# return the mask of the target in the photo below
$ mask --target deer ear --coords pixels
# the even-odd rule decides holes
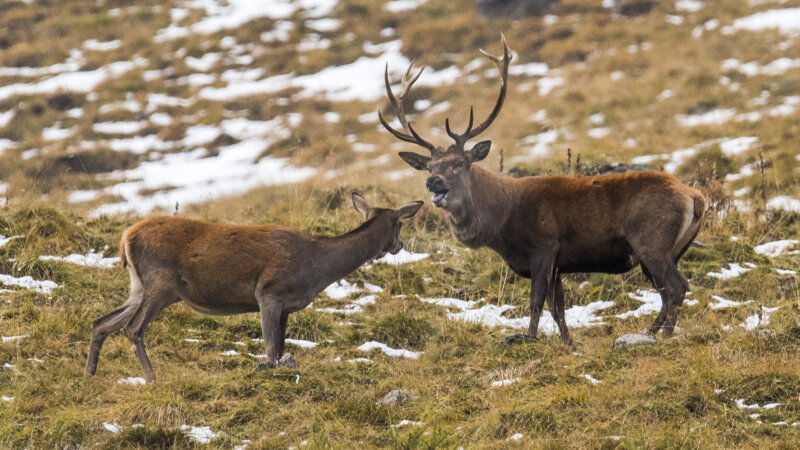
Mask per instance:
[[[419,211],[422,206],[424,202],[422,201],[415,201],[402,206],[395,211],[399,220],[405,220],[409,219],[415,215]]]
[[[468,153],[468,156],[471,162],[477,162],[485,159],[489,152],[491,148],[491,141],[488,140],[479,142],[470,149]]]
[[[370,212],[370,208],[366,199],[366,198],[357,192],[352,192],[352,199],[355,210],[363,215],[365,220],[369,218],[368,217]]]
[[[432,158],[411,152],[400,152],[399,155],[405,162],[417,170],[428,170],[428,164]]]

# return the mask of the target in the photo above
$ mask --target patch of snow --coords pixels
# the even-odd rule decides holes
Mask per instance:
[[[198,343],[200,342],[199,339],[189,338],[185,338],[184,341],[187,342],[194,343]]]
[[[800,32],[800,8],[789,8],[785,9],[775,9],[761,12],[735,20],[732,26],[733,30],[761,31],[769,29],[777,29],[780,33],[790,35],[795,35]]]
[[[607,137],[611,133],[611,129],[608,127],[600,127],[596,128],[588,129],[587,136],[596,139],[601,139]]]
[[[284,343],[295,345],[302,348],[313,348],[319,345],[315,342],[306,340],[298,339],[294,339],[286,338]]]
[[[367,358],[353,358],[355,359],[351,359],[347,360],[347,362],[352,364],[361,362],[362,363],[371,363],[371,360]]]
[[[717,310],[724,309],[741,306],[745,304],[753,303],[753,300],[748,300],[744,302],[732,301],[716,295],[710,296],[717,302],[710,305],[712,310]]]
[[[46,141],[50,141],[61,140],[69,138],[74,133],[74,129],[65,129],[58,126],[51,127],[45,128],[42,131],[42,139]]]
[[[17,83],[0,87],[0,101],[19,95],[53,94],[60,91],[84,93],[91,92],[101,83],[113,78],[117,78],[135,68],[148,63],[145,58],[134,57],[134,61],[118,61],[92,71],[74,71],[64,72],[36,83]]]
[[[84,266],[104,268],[111,268],[116,264],[120,262],[120,257],[113,257],[105,258],[102,252],[96,253],[92,248],[86,255],[76,254],[71,254],[65,257],[40,255],[39,259],[43,261],[60,261]]]
[[[421,426],[425,424],[423,422],[419,422],[413,421],[407,419],[403,419],[398,423],[390,427],[395,428],[406,426]]]
[[[523,438],[523,434],[519,433],[515,433],[515,434],[507,438],[506,441],[517,441]]]
[[[131,134],[139,132],[147,126],[147,121],[122,121],[120,122],[102,122],[93,124],[92,128],[96,133],[109,134]]]
[[[665,19],[666,19],[667,23],[674,25],[679,25],[683,24],[684,20],[683,16],[677,15],[666,15]]]
[[[727,59],[722,62],[722,70],[735,70],[749,77],[760,75],[765,75],[776,76],[781,75],[790,70],[800,68],[800,59],[792,59],[784,57],[775,60],[763,66],[759,65],[755,60],[747,63],[743,63],[736,59]]]
[[[215,433],[207,426],[198,427],[186,425],[182,425],[180,428],[188,437],[196,442],[203,444],[208,444],[211,440],[220,436],[220,433]]]
[[[383,71],[387,63],[397,78],[401,70],[409,65],[409,61],[400,51],[402,43],[398,40],[381,44],[383,54],[375,58],[364,56],[349,64],[328,67],[317,73],[297,76],[292,73],[278,75],[255,81],[244,81],[230,82],[227,86],[220,88],[203,88],[198,95],[205,100],[226,101],[256,94],[274,93],[291,88],[300,88],[299,98],[312,98],[320,95],[331,101],[373,101],[382,98],[385,94]],[[437,72],[427,72],[419,81],[418,86],[433,86],[452,83],[457,79],[460,73],[457,67],[450,67]]]
[[[196,58],[191,56],[187,56],[184,61],[187,66],[192,69],[199,72],[208,72],[216,63],[220,61],[221,57],[221,53],[204,53],[201,58]]]
[[[410,252],[405,249],[401,249],[398,253],[393,255],[389,253],[380,258],[373,261],[375,263],[384,263],[392,265],[399,265],[408,263],[417,262],[430,256],[426,253],[416,253]]]
[[[753,248],[755,253],[775,258],[779,256],[796,245],[800,244],[800,240],[794,239],[786,239],[764,243]]]
[[[675,3],[676,10],[680,11],[689,12],[696,12],[704,7],[704,3],[700,1],[694,0],[677,0]]]
[[[376,304],[376,296],[374,295],[368,295],[362,297],[352,303],[361,306],[371,305]]]
[[[705,113],[693,115],[677,115],[675,118],[679,125],[686,127],[693,127],[707,125],[714,125],[726,123],[736,115],[736,111],[733,109],[717,109]]]
[[[545,76],[549,73],[550,69],[546,63],[542,62],[530,62],[532,63],[520,64],[514,65],[509,67],[509,75],[526,76],[528,77],[533,76]]]
[[[787,212],[793,212],[800,213],[800,200],[786,196],[776,196],[767,201],[767,208],[781,210]]]
[[[738,399],[736,400],[735,401],[737,406],[742,409],[756,409],[760,408],[759,404],[757,403],[749,405],[745,403],[744,399]]]
[[[9,363],[4,363],[3,368],[6,370],[11,370],[15,368],[16,366]]]
[[[332,299],[337,300],[342,299],[348,296],[361,291],[361,288],[354,284],[351,284],[344,279],[338,281],[333,283],[327,287],[323,291],[326,295]]]
[[[457,299],[419,299],[428,303],[439,304],[443,306],[459,308],[460,312],[448,312],[447,317],[452,320],[481,324],[485,326],[493,327],[500,326],[517,329],[528,329],[530,317],[508,318],[502,314],[516,307],[509,305],[499,305],[488,304],[474,310],[474,302],[457,301]],[[597,311],[613,306],[613,302],[607,301],[598,301],[585,305],[575,305],[565,311],[565,319],[569,328],[578,328],[604,324],[602,318],[595,315]],[[543,311],[537,328],[545,334],[553,334],[557,332],[558,328],[549,311]]]
[[[41,293],[48,294],[52,293],[52,290],[57,288],[60,286],[52,281],[48,280],[38,281],[40,280],[35,280],[30,276],[25,276],[17,278],[10,275],[0,274],[0,283],[11,286],[18,286]]]
[[[595,378],[589,374],[581,374],[580,376],[586,379],[592,383],[594,385],[598,384],[602,381]]]
[[[493,381],[491,384],[492,387],[501,387],[509,385],[521,381],[521,377],[514,377],[516,378]]]
[[[147,381],[143,378],[139,377],[128,377],[126,378],[118,379],[117,384],[138,385],[145,385]]]
[[[387,355],[393,357],[401,357],[409,359],[418,359],[422,352],[418,352],[404,349],[395,349],[390,347],[385,344],[375,341],[369,341],[356,348],[362,351],[370,351],[377,348]]]
[[[6,396],[1,396],[0,399],[2,399],[2,401],[9,402],[13,401],[15,398],[16,397]]]
[[[797,275],[797,272],[793,270],[775,268],[774,270],[780,275]]]
[[[724,280],[735,278],[749,271],[756,266],[751,263],[744,263],[745,267],[737,263],[730,263],[727,269],[723,267],[720,272],[711,272],[707,273],[707,276]]]
[[[103,427],[108,431],[114,434],[116,434],[120,432],[122,428],[123,427],[121,427],[115,423],[109,423],[103,422]]]
[[[428,0],[394,0],[388,2],[383,5],[383,9],[388,12],[392,13],[396,13],[408,11],[416,9]]]
[[[719,144],[721,152],[727,156],[735,156],[748,150],[758,141],[758,137],[754,136],[748,136],[746,137],[732,138],[720,140]]]
[[[313,20],[308,20],[305,22],[305,26],[319,32],[329,32],[334,31],[340,28],[342,23],[339,19],[331,18],[327,17]]]
[[[747,317],[744,322],[739,325],[744,328],[748,331],[751,331],[757,328],[762,327],[769,325],[770,317],[771,314],[779,309],[779,307],[769,307],[761,306],[761,312]]]
[[[660,312],[662,305],[662,300],[660,295],[658,292],[650,290],[638,290],[634,293],[628,293],[629,297],[634,299],[643,303],[638,309],[615,315],[618,318],[624,319],[630,317],[639,317],[651,314],[655,312]]]
[[[218,155],[208,157],[205,148],[199,148],[193,151],[165,155],[162,160],[144,162],[134,169],[119,171],[106,176],[110,179],[126,181],[102,189],[101,193],[123,197],[122,201],[101,206],[90,213],[93,218],[103,214],[137,213],[143,215],[157,208],[173,208],[176,204],[187,205],[243,193],[260,186],[298,182],[306,179],[317,171],[312,168],[296,168],[288,165],[285,158],[259,157],[273,143],[289,136],[290,132],[285,123],[292,123],[298,115],[289,114],[266,122],[247,122],[246,127],[237,119],[222,121],[221,130],[238,138],[244,138],[241,142],[220,148]],[[221,131],[215,127],[196,126],[183,143],[200,145],[200,141],[213,140]],[[158,191],[150,195],[139,194],[142,189]]]
[[[418,299],[422,302],[450,308],[453,307],[462,310],[472,309],[479,302],[475,301],[469,301],[453,298],[420,298]]]
[[[14,117],[16,113],[13,109],[9,109],[8,111],[1,113],[0,114],[0,128],[3,128],[7,126]]]
[[[101,42],[94,39],[90,39],[83,42],[82,47],[87,50],[98,51],[108,51],[116,49],[121,47],[122,43],[119,39],[109,41]]]
[[[240,354],[235,350],[227,350],[229,351],[224,351],[220,353],[220,355],[225,356],[235,356]]]
[[[540,78],[537,82],[538,92],[539,96],[545,96],[549,94],[554,89],[564,84],[564,79],[559,76],[555,76],[551,77],[546,77]]]
[[[11,241],[15,239],[21,238],[23,237],[22,235],[18,235],[7,237],[0,235],[0,247],[2,247],[6,245]]]
[[[529,136],[523,139],[524,150],[525,150],[528,156],[535,158],[540,158],[550,156],[551,150],[550,146],[558,140],[558,132],[555,128],[550,130],[545,131],[535,135]]]
[[[1,338],[1,342],[11,342],[23,339],[28,337],[31,335],[26,334],[25,335],[9,336],[11,337],[2,336]]]

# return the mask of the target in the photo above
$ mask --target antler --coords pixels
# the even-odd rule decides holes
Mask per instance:
[[[424,65],[412,78],[411,73],[414,63],[413,59],[408,68],[402,77],[402,89],[400,94],[396,98],[391,89],[388,71],[388,62],[385,69],[385,83],[387,95],[391,102],[396,115],[406,133],[403,133],[392,128],[383,117],[379,108],[378,112],[379,119],[384,128],[400,140],[422,146],[432,152],[435,150],[435,146],[418,135],[406,118],[404,113],[403,102],[413,84],[417,81],[424,69]]]
[[[469,123],[465,132],[461,134],[457,134],[451,131],[449,124],[449,119],[446,119],[446,130],[449,136],[455,141],[458,146],[463,146],[468,140],[477,136],[488,128],[498,115],[503,105],[507,90],[508,67],[512,57],[505,37],[501,32],[501,36],[504,49],[502,57],[490,55],[480,48],[480,52],[496,64],[500,72],[502,83],[499,96],[493,110],[483,122],[474,129],[472,129],[473,121],[473,108],[470,106],[470,114]]]

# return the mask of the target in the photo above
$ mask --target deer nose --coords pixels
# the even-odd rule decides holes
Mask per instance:
[[[426,181],[426,186],[429,191],[434,192],[439,191],[443,189],[443,181],[441,177],[437,175],[433,175],[428,177]]]

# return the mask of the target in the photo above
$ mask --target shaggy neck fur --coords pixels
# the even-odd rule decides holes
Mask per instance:
[[[510,185],[508,181],[477,166],[471,166],[469,180],[461,207],[457,210],[451,211],[450,224],[457,238],[463,243],[473,248],[487,245],[493,241],[507,220],[511,210],[511,204]]]

